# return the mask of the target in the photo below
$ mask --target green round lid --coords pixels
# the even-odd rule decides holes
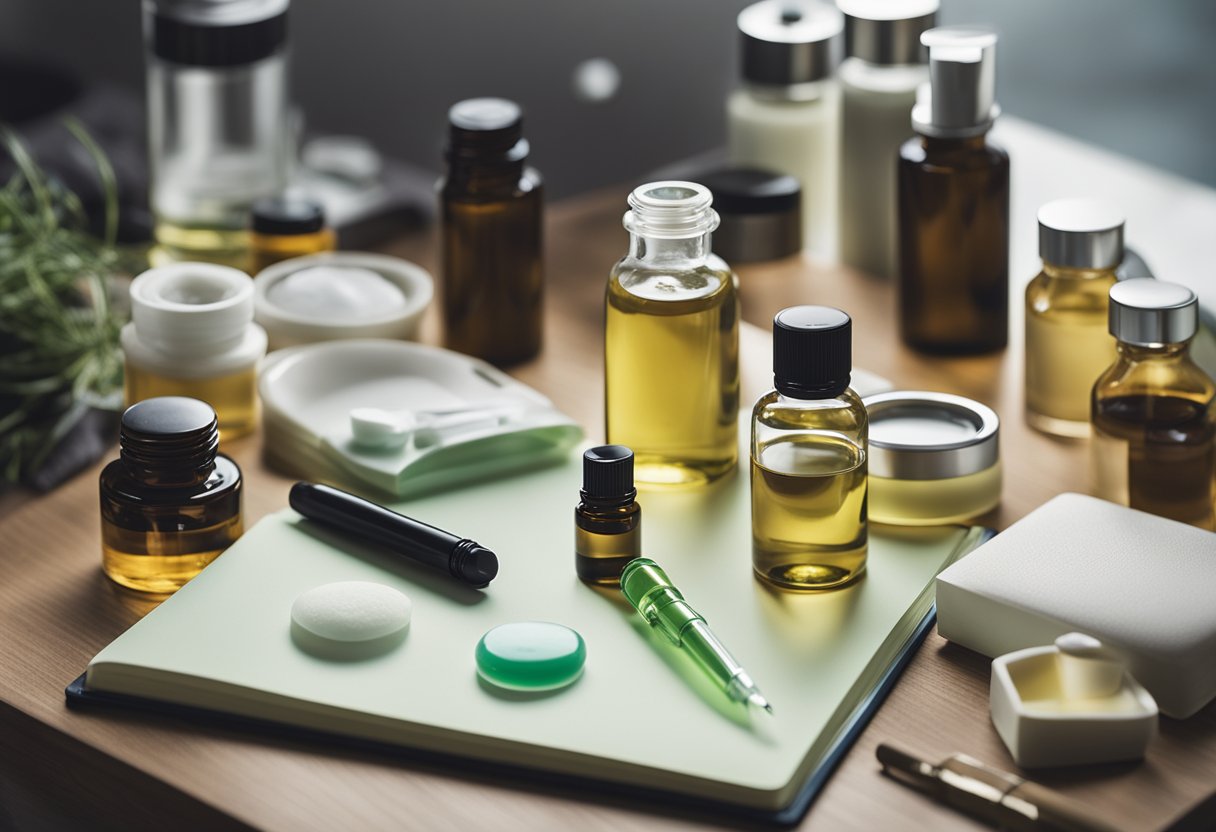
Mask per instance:
[[[584,640],[576,631],[563,625],[547,622],[519,622],[500,625],[488,631],[477,644],[475,655],[479,675],[491,684],[512,690],[529,691],[551,690],[569,685],[579,677],[585,664],[586,650]]]

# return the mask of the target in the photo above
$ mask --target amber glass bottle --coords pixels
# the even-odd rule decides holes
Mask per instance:
[[[584,480],[575,514],[576,528],[575,540],[576,570],[580,579],[591,584],[614,586],[619,584],[621,571],[629,561],[641,555],[641,510],[636,500],[637,493],[633,480],[633,452],[621,445],[606,445],[589,449],[584,454]]]
[[[108,577],[127,588],[156,593],[171,593],[190,580],[242,534],[242,477],[237,463],[217,451],[219,435],[215,411],[204,402],[184,397],[159,397],[145,400],[128,408],[121,419],[120,458],[107,465],[100,475],[103,569]]]
[[[446,347],[502,365],[524,361],[539,353],[542,339],[542,181],[539,172],[525,164],[530,147],[522,135],[522,110],[514,103],[503,99],[485,98],[458,102],[449,112],[448,174],[440,184],[443,245],[442,288]]]
[[[918,135],[901,146],[898,163],[899,268],[898,273],[900,332],[905,343],[920,351],[945,354],[973,354],[1003,349],[1008,339],[1008,292],[1009,158],[1005,151],[987,141],[986,135],[999,111],[994,99],[995,34],[980,30],[948,27],[930,30],[921,37],[930,55],[930,85],[922,88],[911,120]]]
[[[1121,281],[1110,289],[1110,332],[1118,340],[1116,361],[1098,379],[1092,391],[1091,416],[1093,425],[1092,464],[1095,493],[1105,499],[1210,530],[1216,530],[1216,383],[1190,359],[1189,343],[1197,331],[1197,298],[1188,288],[1148,278]]]
[[[336,234],[326,224],[323,206],[313,200],[299,197],[279,196],[258,200],[252,208],[249,273],[254,275],[273,264],[287,259],[330,251],[336,249]]]

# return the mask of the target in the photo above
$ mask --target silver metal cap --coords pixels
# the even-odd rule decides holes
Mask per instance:
[[[863,400],[869,414],[869,445],[868,472],[874,476],[904,480],[930,480],[960,477],[986,470],[999,462],[999,417],[990,407],[964,397],[941,393],[920,391],[897,391],[873,395]]]
[[[877,65],[904,65],[925,63],[926,55],[920,39],[922,34],[935,26],[940,0],[837,0],[837,6],[845,14],[845,54]]]
[[[1136,278],[1116,283],[1110,290],[1109,317],[1109,332],[1121,342],[1142,346],[1156,346],[1184,343],[1195,335],[1198,325],[1198,302],[1195,293],[1183,286],[1150,278]]]
[[[1038,213],[1040,256],[1044,262],[1059,266],[1094,269],[1107,269],[1117,267],[1123,260],[1123,231],[1125,220],[1121,212],[1108,203],[1099,200],[1080,198],[1054,200],[1042,206]]]
[[[922,44],[928,48],[930,82],[920,88],[912,114],[912,128],[924,135],[949,138],[958,138],[982,134],[988,130],[1001,111],[995,100],[995,54],[997,35],[991,30],[975,27],[939,27],[925,32],[921,37]]]
[[[737,19],[737,25],[742,37],[742,77],[750,84],[766,87],[787,87],[816,82],[829,77],[841,60],[844,17],[836,7],[816,0],[765,0],[742,9]]]

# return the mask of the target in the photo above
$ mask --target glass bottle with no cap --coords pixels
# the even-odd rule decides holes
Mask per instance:
[[[863,575],[867,556],[867,470],[868,416],[862,401],[849,386],[851,374],[851,318],[840,310],[816,305],[785,308],[774,318],[773,349],[774,389],[757,400],[752,415],[751,450],[751,493],[754,572],[762,579],[781,588],[799,590],[835,589]]]
[[[1090,395],[1095,380],[1116,359],[1115,340],[1108,331],[1108,296],[1117,279],[1116,270],[1123,258],[1123,215],[1109,204],[1093,199],[1061,199],[1043,205],[1038,214],[1040,254],[1043,262],[1042,272],[1032,280],[1025,291],[1025,398],[1027,423],[1040,431],[1066,437],[1084,437],[1090,434]]]
[[[708,189],[694,182],[665,181],[643,185],[632,192],[623,222],[630,235],[630,252],[613,267],[607,290],[605,332],[605,415],[608,442],[630,447],[635,455],[635,481],[643,487],[682,487],[704,485],[733,471],[737,460],[737,414],[739,402],[739,317],[736,278],[726,263],[710,251],[711,233],[719,222]]]

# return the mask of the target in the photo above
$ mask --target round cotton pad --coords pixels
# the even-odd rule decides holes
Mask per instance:
[[[325,584],[306,591],[297,596],[292,606],[291,616],[294,623],[315,636],[337,642],[365,642],[385,637],[404,629],[411,622],[412,602],[406,595],[386,585],[364,581],[344,581]]]
[[[500,625],[487,632],[478,643],[475,653],[478,673],[487,682],[503,688],[522,691],[544,691],[563,687],[575,681],[583,671],[586,655],[585,642],[576,631],[560,624],[544,622],[520,622]]]

